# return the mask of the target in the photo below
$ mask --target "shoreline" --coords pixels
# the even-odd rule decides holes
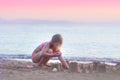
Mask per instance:
[[[114,63],[120,63],[120,58],[104,58],[90,57],[64,57],[65,60],[72,61],[76,61],[87,62],[91,62],[96,61],[101,62]],[[20,54],[14,55],[8,54],[10,55],[4,54],[0,54],[0,59],[29,59],[27,60],[31,59],[31,56],[29,55]],[[53,60],[57,60],[57,58],[53,58]]]

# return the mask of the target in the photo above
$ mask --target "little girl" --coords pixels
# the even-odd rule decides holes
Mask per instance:
[[[63,43],[63,39],[61,35],[59,34],[57,34],[53,36],[50,42],[45,42],[43,43],[34,50],[32,54],[32,61],[35,63],[37,63],[41,66],[48,66],[47,63],[52,57],[58,57],[58,58],[63,65],[64,67],[68,69],[69,67],[65,60],[63,59],[62,54],[60,50],[60,46],[61,47]]]

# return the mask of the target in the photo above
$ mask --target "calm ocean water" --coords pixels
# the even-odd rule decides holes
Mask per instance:
[[[12,25],[4,25],[0,24],[0,54],[15,55],[21,54],[22,55],[31,55],[32,51],[40,44],[43,42],[48,41],[49,41],[54,34],[59,33],[63,35],[64,39],[64,44],[61,49],[64,57],[88,57],[93,58],[91,57],[98,58],[120,58],[120,25],[98,25],[92,24],[88,25],[72,24],[69,25],[65,24],[60,25],[60,24],[53,25],[51,24],[42,24],[24,25],[20,24]]]

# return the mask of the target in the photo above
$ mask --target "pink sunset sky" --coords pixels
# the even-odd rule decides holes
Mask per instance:
[[[11,20],[16,19],[32,19],[49,20],[58,20],[75,21],[83,21],[87,22],[94,21],[120,21],[120,0],[0,0],[0,18],[5,19]]]

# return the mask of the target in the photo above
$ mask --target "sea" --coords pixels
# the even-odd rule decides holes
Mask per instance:
[[[45,42],[50,41],[53,35],[58,33],[62,35],[64,39],[64,43],[61,48],[62,54],[62,56],[66,59],[71,60],[75,60],[80,61],[78,60],[87,61],[101,61],[116,62],[120,62],[120,24],[71,24],[73,23],[67,24],[61,24],[57,23],[59,24],[0,24],[0,59],[8,58],[7,59],[11,58],[20,59],[30,59],[31,57],[31,55],[34,49],[42,43]],[[55,59],[57,58],[52,58]]]

